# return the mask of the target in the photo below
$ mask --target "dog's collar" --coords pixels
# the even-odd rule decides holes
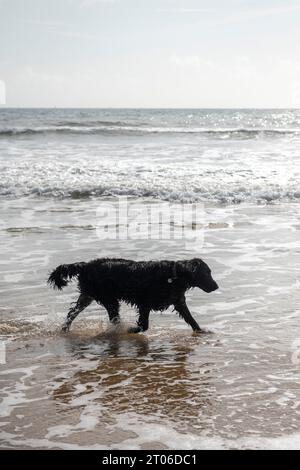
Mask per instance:
[[[176,262],[173,263],[173,264],[171,277],[169,278],[168,279],[168,283],[170,283],[170,284],[174,282],[177,278],[176,266]]]

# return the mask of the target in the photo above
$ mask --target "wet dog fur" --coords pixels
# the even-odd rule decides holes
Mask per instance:
[[[150,311],[162,311],[172,306],[193,330],[199,332],[203,331],[193,317],[186,304],[185,294],[187,290],[197,287],[208,293],[218,289],[218,285],[212,277],[210,269],[206,263],[198,258],[179,261],[136,261],[113,258],[102,258],[86,262],[59,265],[49,276],[48,283],[59,290],[66,286],[73,277],[77,278],[80,295],[75,305],[70,308],[62,330],[67,332],[76,316],[94,301],[106,308],[111,323],[116,324],[120,322],[119,311],[121,300],[138,309],[138,317],[136,326],[129,328],[128,332],[135,333],[148,330]]]

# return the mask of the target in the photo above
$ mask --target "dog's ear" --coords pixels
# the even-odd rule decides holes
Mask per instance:
[[[188,265],[191,272],[195,272],[199,267],[201,264],[202,260],[198,258],[194,258],[194,259],[189,260]]]

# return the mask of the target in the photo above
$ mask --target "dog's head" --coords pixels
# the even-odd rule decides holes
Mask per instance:
[[[197,287],[201,288],[205,292],[209,293],[217,289],[218,289],[218,285],[214,279],[212,278],[211,271],[207,264],[202,260],[198,258],[194,258],[194,259],[187,261],[186,267],[188,272],[192,288],[193,287]]]

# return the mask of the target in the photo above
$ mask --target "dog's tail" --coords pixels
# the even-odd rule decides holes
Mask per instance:
[[[84,261],[79,263],[69,264],[64,264],[57,267],[50,275],[47,282],[55,289],[62,290],[69,282],[72,278],[78,276],[83,268],[86,264]]]

